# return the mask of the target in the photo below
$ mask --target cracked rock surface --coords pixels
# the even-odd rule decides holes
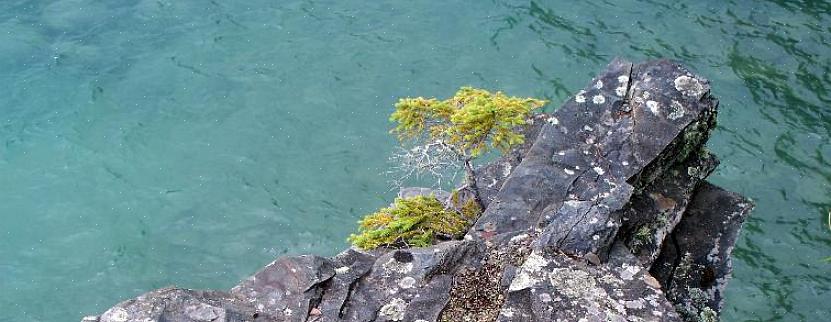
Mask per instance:
[[[411,321],[716,321],[723,302],[722,293],[731,273],[730,255],[742,224],[753,206],[748,199],[705,182],[719,161],[704,148],[715,123],[718,101],[709,95],[709,81],[666,59],[635,64],[618,58],[554,113],[536,115],[522,130],[527,142],[499,159],[477,169],[477,182],[485,209],[463,240],[440,241],[431,247],[403,249],[384,248],[366,251],[351,248],[331,258],[310,255],[281,257],[227,292],[164,288],[120,303],[100,315],[84,317],[85,322],[168,321]],[[400,196],[431,195],[448,200],[450,193],[424,188],[405,188]]]

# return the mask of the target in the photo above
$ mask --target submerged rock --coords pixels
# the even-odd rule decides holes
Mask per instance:
[[[288,256],[276,260],[228,292],[161,289],[118,304],[101,315],[85,317],[83,321],[413,321],[716,321],[721,307],[723,289],[731,272],[730,255],[742,222],[753,206],[747,199],[704,182],[718,161],[703,148],[714,126],[718,101],[710,96],[708,81],[669,61],[661,60],[638,64],[617,60],[554,113],[537,115],[523,129],[527,142],[495,161],[476,170],[479,193],[486,208],[462,240],[441,241],[430,247],[404,249],[382,248],[370,251],[349,249],[332,258],[313,256]],[[425,188],[405,188],[399,196],[433,195],[451,206],[450,193]]]

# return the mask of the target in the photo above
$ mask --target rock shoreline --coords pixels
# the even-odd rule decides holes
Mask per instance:
[[[494,162],[478,169],[476,180],[485,209],[463,240],[444,241],[427,248],[363,250],[349,249],[331,258],[310,255],[281,257],[227,292],[164,288],[118,304],[100,315],[84,317],[83,321],[119,322],[132,321],[413,321],[717,321],[723,300],[722,293],[731,274],[730,254],[744,219],[754,206],[748,199],[705,182],[719,161],[703,147],[715,125],[718,101],[709,94],[709,82],[671,61],[661,60],[635,64],[617,58],[585,88],[552,114],[537,115],[524,130],[527,143]],[[417,188],[402,190],[403,195],[444,194],[438,191]]]

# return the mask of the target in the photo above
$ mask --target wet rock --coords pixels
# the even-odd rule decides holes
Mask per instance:
[[[696,191],[685,214],[671,235],[671,242],[664,243],[660,255],[651,270],[657,279],[665,286],[669,298],[675,305],[686,321],[699,321],[703,322],[716,321],[723,304],[723,292],[732,271],[731,253],[739,232],[746,217],[754,206],[748,199],[708,183],[704,183]]]

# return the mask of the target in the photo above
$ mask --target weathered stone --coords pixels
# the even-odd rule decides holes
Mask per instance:
[[[549,121],[551,115],[546,113],[540,113],[532,117],[528,120],[526,125],[520,128],[525,140],[524,143],[514,148],[509,152],[502,156],[497,160],[480,167],[475,170],[476,178],[476,185],[479,190],[479,194],[484,208],[487,208],[490,203],[496,196],[505,181],[510,175],[515,167],[521,162],[524,156],[531,147],[538,135],[544,124]]]
[[[623,241],[638,258],[645,267],[649,268],[659,253],[666,237],[675,227],[680,220],[695,189],[701,181],[713,171],[718,163],[717,157],[709,153],[704,152],[691,155],[685,162],[675,165],[646,187],[637,195],[632,197],[631,201],[622,212],[623,226],[617,238]]]
[[[351,292],[360,279],[367,275],[375,261],[376,257],[372,255],[352,249],[349,249],[332,258],[335,274],[328,284],[323,285],[324,289],[319,303],[313,303],[314,309],[318,309],[320,314],[310,316],[309,321],[339,321],[342,317],[342,312]]]
[[[370,272],[357,283],[349,298],[349,302],[343,309],[343,321],[361,322],[370,321],[413,321],[418,320],[435,321],[448,300],[453,274],[468,260],[476,255],[478,251],[474,242],[466,241],[451,241],[438,244],[430,248],[418,248],[398,250],[386,253],[377,259]]]
[[[686,321],[698,321],[705,322],[716,321],[723,304],[723,292],[732,271],[731,253],[739,232],[746,217],[754,206],[749,200],[735,193],[729,192],[711,184],[705,183],[698,188],[683,217],[671,235],[671,242],[664,243],[660,255],[651,270],[657,279],[665,286],[669,299],[673,302]]]
[[[231,293],[248,302],[260,312],[264,312],[283,321],[305,321],[313,303],[317,301],[322,295],[321,284],[332,278],[335,274],[335,264],[330,260],[319,256],[303,255],[302,256],[282,257],[271,263],[243,282],[231,289]]]
[[[753,205],[741,197],[702,182],[718,162],[702,149],[715,123],[717,100],[709,96],[709,82],[666,60],[637,64],[615,59],[604,72],[555,113],[538,115],[522,129],[527,142],[499,159],[476,170],[476,181],[485,210],[462,241],[442,241],[430,247],[409,249],[381,248],[370,251],[349,249],[332,258],[312,256],[281,257],[227,293],[169,289],[154,291],[117,305],[100,316],[85,317],[83,321],[353,321],[358,322],[381,321],[446,322],[473,321],[679,321],[678,309],[686,320],[716,321],[721,304],[721,294],[730,272],[730,253],[742,221]],[[399,197],[434,195],[452,208],[473,195],[467,191],[452,198],[449,192],[422,188],[402,188]]]
[[[527,259],[509,287],[506,301],[496,321],[525,321],[529,322],[560,321],[679,321],[677,314],[660,289],[653,287],[648,281],[653,278],[624,247],[618,247],[611,257],[615,260],[599,266],[587,265],[585,261],[547,250],[535,251]]]
[[[198,291],[175,288],[165,288],[144,294],[136,298],[121,303],[106,311],[99,317],[85,317],[83,321],[120,322],[167,322],[171,321],[186,322],[221,321],[226,322],[261,321],[282,321],[263,313],[258,312],[244,301],[228,293],[216,291]]]
[[[550,117],[551,121],[544,125],[534,144],[503,186],[492,203],[473,227],[474,236],[487,239],[514,231],[522,231],[542,226],[546,230],[539,242],[540,247],[553,247],[572,254],[583,255],[590,253],[604,255],[620,226],[619,210],[628,202],[632,193],[649,183],[664,170],[700,148],[712,127],[716,104],[704,91],[697,97],[686,96],[674,88],[674,79],[682,76],[695,78],[704,87],[708,82],[694,76],[680,66],[664,60],[636,65],[616,59],[586,90],[581,91]],[[679,111],[671,117],[660,106],[667,106]]]

